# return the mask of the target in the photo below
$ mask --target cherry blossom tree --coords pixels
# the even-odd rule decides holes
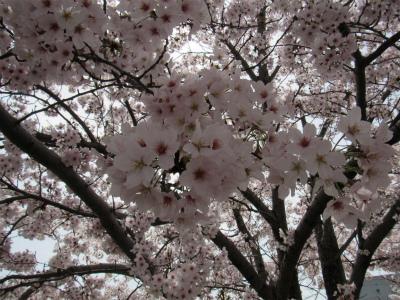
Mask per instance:
[[[0,0],[0,269],[0,298],[9,299],[301,299],[311,295],[335,299],[358,299],[366,277],[377,273],[389,277],[400,271],[399,199],[400,83],[400,2],[393,0],[305,0],[299,1],[235,0]],[[28,240],[38,243],[50,240],[54,245],[48,262],[38,259],[34,249],[16,250],[15,243]],[[392,278],[394,289],[399,289],[400,283]]]

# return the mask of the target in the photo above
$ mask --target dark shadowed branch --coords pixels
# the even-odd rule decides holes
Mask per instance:
[[[62,162],[61,158],[55,153],[47,148],[26,130],[22,126],[18,125],[18,121],[13,117],[0,105],[0,129],[7,138],[15,145],[39,163],[46,167],[68,186],[99,218],[103,226],[114,241],[127,256],[133,259],[134,255],[131,251],[134,242],[129,238],[121,225],[112,213],[110,208],[104,200],[92,190],[84,180],[70,167],[66,167]]]
[[[341,259],[340,250],[338,246],[337,239],[334,230],[333,225],[329,217],[325,222],[320,221],[315,229],[319,258],[321,265],[324,281],[326,292],[328,299],[334,299],[335,292],[337,291],[337,284],[344,284],[346,281],[345,273],[343,267]]]
[[[355,294],[357,298],[362,287],[365,277],[366,272],[369,266],[370,266],[371,260],[376,250],[398,221],[398,217],[400,213],[400,200],[397,200],[391,207],[388,211],[383,218],[381,223],[375,227],[369,235],[365,239],[363,243],[362,252],[358,252],[354,265],[352,273],[351,272],[350,282],[353,282],[356,286],[356,290]]]
[[[243,255],[241,252],[231,240],[225,236],[222,232],[218,231],[215,237],[211,238],[212,240],[221,250],[225,248],[228,254],[228,257],[231,262],[246,279],[262,299],[272,299],[273,295],[273,288],[267,284],[266,280],[261,278],[247,259]]]

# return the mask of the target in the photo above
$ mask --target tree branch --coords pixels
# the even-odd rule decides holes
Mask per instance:
[[[80,266],[72,266],[65,269],[57,269],[57,271],[51,271],[40,273],[28,275],[11,275],[0,279],[0,285],[10,280],[21,280],[22,282],[1,289],[1,293],[3,296],[10,292],[14,291],[16,289],[26,286],[35,286],[40,285],[45,282],[53,281],[57,281],[73,276],[80,276],[92,274],[103,273],[108,273],[125,275],[129,276],[130,267],[126,265],[116,264],[109,264],[103,263],[103,264]],[[23,297],[27,293],[26,297],[30,295],[37,290],[36,289],[33,291],[29,289],[23,293],[20,299],[28,299]]]
[[[123,228],[112,213],[110,208],[104,200],[94,192],[82,178],[71,168],[64,165],[58,155],[44,146],[33,136],[29,132],[19,125],[17,120],[13,117],[0,105],[0,130],[15,145],[39,163],[46,167],[57,176],[98,216],[102,225],[114,241],[129,258],[133,259],[135,255],[131,251],[134,244],[132,240],[128,237]]]
[[[387,142],[389,145],[393,145],[400,141],[400,111],[395,118],[392,121],[389,126],[389,129],[392,131],[393,135],[391,139]]]
[[[244,191],[240,190],[241,193],[243,197],[249,201],[257,210],[260,214],[270,225],[273,231],[274,235],[274,236],[279,237],[279,225],[274,214],[273,213],[262,201],[253,191],[248,188]]]
[[[345,274],[337,241],[336,234],[335,236],[333,225],[329,217],[325,222],[320,221],[315,229],[319,258],[321,265],[325,288],[328,299],[335,299],[335,292],[337,292],[337,284],[344,284],[346,280]]]
[[[263,258],[259,250],[259,248],[257,244],[255,239],[248,229],[241,214],[239,209],[233,209],[233,213],[239,230],[245,237],[245,239],[249,246],[252,254],[254,258],[255,264],[256,269],[259,275],[262,279],[266,280],[268,275],[265,268]]]
[[[105,145],[102,144],[98,142],[90,142],[84,139],[80,139],[82,140],[76,145],[79,147],[89,148],[89,149],[93,148],[97,150],[100,153],[106,156],[112,156],[107,150]],[[51,135],[39,132],[35,132],[35,138],[42,142],[47,146],[50,147],[55,147],[57,146]]]
[[[249,76],[255,82],[259,80],[258,76],[254,73],[253,69],[251,69],[245,58],[244,58],[231,42],[227,40],[223,40],[222,42],[226,45],[231,52],[235,58],[236,60],[240,61],[242,65],[244,70]]]
[[[12,188],[12,190],[16,191],[22,194],[21,196],[16,196],[7,198],[7,199],[0,200],[0,205],[7,204],[9,204],[15,201],[18,201],[32,199],[39,201],[47,205],[49,205],[70,213],[76,215],[80,215],[85,217],[96,218],[97,216],[93,213],[76,209],[74,209],[62,204],[48,199],[41,196],[26,192],[18,189]]]
[[[278,191],[279,186],[272,189],[272,201],[273,207],[272,211],[275,216],[279,226],[286,235],[288,230],[286,211],[284,200],[279,198]],[[301,292],[299,283],[298,276],[297,268],[294,268],[293,272],[291,272],[289,280],[287,283],[287,287],[288,293],[289,298],[301,299]],[[278,249],[279,270],[283,268],[285,252],[280,249]]]
[[[367,121],[367,114],[366,110],[367,106],[366,99],[366,83],[365,70],[366,66],[365,59],[361,54],[362,53],[358,50],[352,55],[355,59],[355,66],[354,70],[356,87],[356,102],[358,107],[360,107],[361,111],[361,120]]]
[[[82,275],[97,273],[115,273],[125,275],[127,275],[130,268],[128,265],[116,264],[109,264],[104,263],[100,264],[92,265],[77,266],[73,266],[63,269],[57,269],[57,271],[50,271],[41,273],[26,275],[18,274],[10,275],[0,279],[0,285],[10,280],[22,280],[39,279],[44,280],[52,278],[60,278],[57,280],[70,276],[77,275],[81,276]]]
[[[277,282],[277,294],[279,295],[279,299],[287,299],[289,291],[287,285],[293,272],[296,272],[296,266],[303,248],[313,231],[319,220],[321,215],[326,207],[327,203],[333,198],[321,191],[317,194],[301,220],[294,233],[294,243],[288,247],[281,265],[282,266],[280,272]]]
[[[273,288],[267,284],[265,280],[261,279],[260,277],[249,262],[241,253],[233,242],[225,236],[222,232],[218,231],[215,237],[211,238],[214,243],[222,250],[225,249],[228,253],[228,257],[231,262],[246,279],[262,299],[272,299],[273,293]]]
[[[61,98],[49,89],[46,87],[40,85],[36,85],[35,87],[40,90],[44,92],[54,99],[57,103],[69,113],[79,124],[92,142],[96,143],[98,142],[96,138],[88,127],[86,123],[67,105],[64,102]]]
[[[390,47],[395,45],[395,44],[400,38],[400,32],[398,32],[389,38],[384,42],[373,52],[366,57],[365,57],[364,61],[366,65],[368,65],[374,61],[376,59],[386,50]]]
[[[362,253],[358,252],[356,259],[350,279],[350,282],[353,282],[356,286],[355,296],[358,297],[360,293],[364,280],[366,272],[370,264],[372,258],[376,250],[398,221],[398,217],[400,213],[400,200],[397,200],[388,211],[383,218],[381,223],[377,225],[364,241],[362,251]]]

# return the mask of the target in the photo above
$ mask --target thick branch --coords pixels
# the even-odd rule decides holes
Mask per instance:
[[[400,113],[397,114],[397,115],[392,121],[389,127],[393,134],[392,139],[387,142],[389,145],[393,145],[400,141]]]
[[[114,241],[127,256],[133,259],[135,255],[130,251],[133,247],[133,242],[126,234],[123,228],[112,213],[110,208],[104,200],[94,192],[82,178],[71,168],[65,166],[62,162],[60,157],[55,153],[47,148],[34,137],[29,132],[19,125],[17,120],[13,117],[0,105],[0,129],[7,138],[19,148],[39,163],[46,167],[63,181],[99,218],[103,226]]]
[[[274,211],[270,210],[254,192],[249,189],[241,192],[244,197],[251,203],[255,206],[262,217],[270,224],[274,237],[279,243],[283,243],[283,240],[280,234],[280,229],[287,233],[287,226],[284,206],[284,202],[278,198],[277,189],[274,189],[272,196],[274,204]],[[285,288],[291,296],[297,298],[301,298],[301,294],[300,287],[298,283],[297,271],[295,267],[285,284]],[[278,249],[278,258],[280,263],[280,267],[282,266],[285,253],[282,250]],[[292,283],[288,286],[288,282]]]
[[[260,277],[264,279],[264,281],[267,277],[267,273],[265,269],[263,258],[259,250],[259,248],[254,237],[252,235],[248,229],[242,216],[239,209],[233,209],[234,216],[239,230],[245,237],[246,242],[248,243],[251,251],[254,258],[255,264],[255,266]]]
[[[273,231],[274,237],[279,240],[280,240],[279,229],[280,228],[275,216],[273,213],[262,201],[252,190],[248,189],[244,190],[246,191],[240,191],[243,197],[247,199],[257,210],[260,214],[270,225]]]
[[[272,201],[273,207],[272,211],[276,218],[280,228],[286,233],[288,228],[287,227],[286,213],[284,201],[278,197],[278,187],[275,187],[272,191]]]
[[[129,275],[130,267],[125,265],[117,264],[108,264],[104,263],[104,264],[81,266],[72,266],[65,269],[57,269],[57,271],[51,271],[40,273],[28,275],[11,275],[0,279],[0,285],[10,280],[19,280],[20,282],[16,284],[2,288],[1,291],[1,295],[4,296],[8,293],[25,286],[36,287],[33,290],[30,288],[22,294],[21,299],[27,299],[32,293],[36,291],[38,287],[45,282],[62,280],[68,277],[75,276],[80,276],[92,274],[103,273],[108,273],[125,275]]]
[[[219,230],[215,237],[212,238],[212,240],[221,250],[225,248],[228,253],[228,258],[237,269],[246,279],[262,299],[272,299],[273,292],[273,288],[266,283],[265,279],[260,278],[260,277],[246,258],[242,255],[241,251],[237,248],[235,244],[222,233]]]
[[[50,271],[41,273],[26,275],[16,274],[7,276],[1,279],[0,280],[0,285],[10,280],[25,280],[38,279],[45,280],[53,278],[61,279],[70,276],[78,275],[79,276],[88,274],[99,273],[113,273],[118,274],[127,275],[130,268],[129,266],[120,264],[105,264],[90,265],[78,266],[72,266],[65,269],[57,269],[57,271]]]
[[[354,70],[356,87],[356,102],[358,107],[360,107],[361,111],[361,119],[365,121],[367,120],[367,114],[366,110],[367,106],[366,99],[366,84],[365,69],[367,65],[365,63],[365,59],[361,54],[359,50],[356,50],[358,51],[354,53],[355,62],[355,66]]]
[[[370,64],[376,59],[387,49],[395,44],[400,38],[400,32],[398,32],[384,42],[373,52],[366,57],[363,57],[360,51],[358,50],[352,55],[355,59],[355,67],[354,69],[356,85],[356,100],[357,106],[359,106],[362,114],[361,119],[365,121],[367,120],[367,114],[366,110],[367,106],[366,93],[366,78],[365,71],[366,67]]]
[[[231,42],[227,40],[223,40],[222,42],[226,45],[235,58],[236,60],[240,61],[243,67],[243,68],[252,80],[256,82],[257,81],[259,80],[258,76],[254,73],[253,68],[252,70],[246,60],[235,47]]]
[[[36,292],[37,290],[37,288],[29,287],[19,298],[19,300],[28,300],[30,296]]]
[[[285,205],[284,200],[280,199],[278,193],[278,187],[274,187],[272,191],[272,200],[273,208],[272,210],[280,227],[286,235],[288,229],[286,213]],[[301,299],[301,292],[298,277],[297,267],[291,273],[288,283],[287,281],[287,286],[288,294],[289,298]],[[278,249],[278,253],[279,267],[281,270],[283,267],[284,259],[285,255],[284,251]]]
[[[289,291],[287,288],[287,284],[291,277],[293,272],[296,272],[296,266],[304,246],[311,235],[315,227],[320,220],[320,216],[323,212],[327,204],[332,198],[326,194],[321,190],[314,199],[301,220],[294,233],[294,243],[288,247],[281,265],[282,266],[280,272],[277,282],[277,289],[278,299],[287,299]]]
[[[363,253],[358,253],[353,269],[350,280],[352,282],[356,285],[356,289],[355,296],[358,297],[362,287],[364,280],[366,272],[371,262],[372,257],[376,250],[398,221],[397,219],[400,212],[400,200],[397,200],[393,206],[389,210],[385,215],[381,223],[375,227],[375,228],[368,236],[364,241],[362,251],[363,249]]]
[[[390,47],[394,45],[399,39],[400,41],[400,32],[398,32],[389,38],[384,42],[373,52],[366,57],[365,58],[365,64],[368,65],[374,61],[377,58],[386,50]]]
[[[335,236],[333,225],[330,218],[323,223],[320,221],[315,230],[318,249],[319,259],[321,263],[322,271],[324,282],[325,287],[328,299],[336,299],[335,294],[337,284],[344,284],[346,280],[342,262],[340,258],[340,252],[337,241],[336,234]]]

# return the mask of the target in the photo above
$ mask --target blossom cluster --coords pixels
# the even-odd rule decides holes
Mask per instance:
[[[253,148],[252,142],[241,139],[240,131],[247,130],[252,126],[268,128],[278,117],[280,107],[272,97],[273,93],[272,88],[255,85],[253,88],[248,80],[230,80],[221,72],[210,71],[204,72],[222,80],[211,81],[211,76],[203,76],[199,78],[181,78],[177,76],[171,78],[153,95],[144,97],[143,102],[148,109],[151,117],[134,128],[124,126],[122,135],[108,138],[108,150],[116,155],[107,171],[112,183],[112,193],[127,202],[134,202],[142,210],[152,210],[157,217],[163,220],[172,221],[182,228],[201,220],[207,215],[211,201],[220,201],[225,199],[238,188],[246,189],[250,176],[261,178],[261,164],[252,156]],[[241,113],[226,110],[228,101],[234,103],[236,99],[243,102]],[[256,105],[266,107],[265,112],[261,113],[255,119]]]
[[[22,165],[21,154],[20,150],[14,146],[10,143],[4,143],[5,153],[0,153],[0,174],[3,175],[10,176],[8,175],[16,174],[20,169]]]
[[[2,174],[6,175],[15,174],[17,170],[19,170],[21,165],[21,161],[19,156],[14,155],[7,153],[9,154],[4,155],[0,155],[0,169]]]
[[[300,39],[304,45],[311,45],[312,55],[314,63],[320,74],[327,77],[335,77],[342,67],[343,61],[351,62],[352,54],[357,50],[355,39],[351,36],[346,24],[349,20],[351,15],[345,6],[326,1],[315,1],[317,2],[303,8],[297,15],[297,20],[295,23],[294,36]]]
[[[333,1],[149,0],[0,0],[0,79],[2,107],[18,120],[14,126],[22,126],[49,151],[35,145],[23,154],[8,142],[7,137],[19,144],[17,136],[0,137],[1,212],[0,225],[0,267],[13,272],[28,272],[66,270],[71,266],[104,264],[105,272],[118,272],[120,265],[127,276],[100,276],[88,273],[76,280],[72,271],[58,283],[28,289],[21,276],[14,295],[17,299],[33,291],[33,298],[103,299],[164,297],[170,299],[213,298],[221,290],[225,298],[255,299],[264,282],[275,296],[284,274],[280,264],[290,261],[293,247],[299,250],[298,285],[302,285],[304,272],[319,288],[325,254],[318,237],[325,237],[327,226],[301,232],[303,225],[315,225],[321,216],[307,210],[317,207],[324,221],[329,217],[349,228],[359,226],[359,238],[374,228],[396,192],[398,178],[393,148],[387,144],[392,134],[385,124],[396,127],[398,108],[397,21],[400,6],[393,0],[374,1]],[[392,270],[398,268],[395,245],[376,253],[346,237],[346,230],[336,237],[349,262],[359,255],[369,258],[374,254],[374,265]],[[13,242],[17,239],[43,240],[48,237],[56,241],[54,256],[42,264],[31,251],[15,252]],[[37,161],[33,152],[58,154],[68,171],[65,178],[80,178],[79,182],[56,178],[54,154]],[[351,298],[358,288],[351,283],[337,286],[336,294],[327,297]],[[247,260],[256,272],[253,281],[245,282],[239,263]],[[364,122],[358,107],[349,110],[361,92],[365,94],[367,105]],[[138,278],[142,282],[132,293],[129,276]],[[364,63],[365,76],[358,72],[357,61]],[[355,272],[357,263],[342,265],[347,275],[351,264]],[[18,281],[4,279],[4,289]],[[388,245],[399,238],[392,232]],[[193,43],[205,51],[191,50]],[[133,244],[132,255],[124,252]],[[334,232],[344,227],[334,224]],[[317,239],[307,238],[314,231]],[[314,256],[319,249],[320,263]],[[397,213],[390,221],[400,219]]]
[[[174,28],[182,23],[189,22],[192,28],[193,32],[199,29],[200,23],[205,21],[208,16],[203,2],[198,0],[183,0],[179,4],[174,1],[132,1],[124,0],[109,6],[104,11],[100,1],[92,0],[49,0],[43,1],[5,0],[0,3],[1,18],[5,24],[7,30],[0,30],[0,53],[12,53],[8,58],[0,61],[0,73],[2,78],[12,89],[26,89],[42,81],[68,83],[72,85],[80,84],[85,70],[89,72],[104,72],[87,61],[89,53],[100,53],[103,58],[112,58],[112,63],[129,71],[134,72],[148,68],[154,60],[164,39],[171,35]]]
[[[0,265],[2,268],[6,268],[13,271],[22,272],[26,272],[30,271],[35,267],[36,263],[36,258],[35,254],[27,250],[24,250],[26,251],[3,254],[2,257],[1,265]]]
[[[52,129],[51,136],[53,140],[55,140],[58,145],[66,147],[71,147],[75,146],[80,142],[81,138],[76,130],[74,130],[71,128],[64,128],[66,129],[61,128],[57,128],[53,130]]]
[[[376,129],[368,122],[361,120],[361,112],[360,108],[356,107],[349,112],[348,116],[341,118],[338,124],[338,128],[353,145],[350,151],[355,151],[359,175],[355,177],[356,182],[351,186],[349,192],[345,195],[329,202],[327,208],[324,213],[324,219],[332,215],[337,221],[342,222],[347,226],[351,228],[356,227],[358,218],[367,221],[373,213],[380,207],[380,200],[378,196],[379,189],[383,190],[390,184],[391,180],[389,174],[392,167],[390,161],[394,153],[393,148],[385,142],[392,138],[392,133],[383,121]]]
[[[286,132],[277,135],[271,133],[263,149],[263,159],[270,168],[270,171],[268,179],[270,183],[279,185],[279,197],[284,200],[291,189],[293,197],[297,182],[306,184],[309,175],[318,175],[316,186],[323,186],[324,192],[331,196],[337,196],[338,194],[335,183],[339,182],[346,183],[346,178],[343,174],[343,166],[345,162],[345,158],[343,154],[332,150],[332,146],[330,142],[317,137],[315,125],[311,124],[304,125],[303,133],[293,127]]]
[[[250,179],[255,178],[263,182],[266,174],[268,183],[278,186],[279,198],[284,199],[290,194],[294,196],[298,184],[305,186],[310,183],[308,178],[314,177],[312,185],[316,192],[321,186],[327,195],[338,198],[342,193],[339,183],[344,184],[348,181],[344,174],[346,162],[346,154],[335,150],[330,142],[317,136],[316,126],[310,123],[305,125],[302,131],[294,127],[276,132],[275,125],[283,120],[285,110],[281,101],[275,97],[273,86],[248,81],[237,76],[226,77],[224,72],[204,71],[199,78],[185,78],[175,74],[153,95],[146,95],[142,100],[151,117],[134,128],[124,125],[122,135],[110,137],[108,141],[108,150],[116,155],[107,169],[112,186],[112,194],[120,197],[127,203],[133,202],[141,210],[150,210],[161,220],[170,221],[183,228],[204,220],[213,201],[223,201],[239,189],[245,189]],[[362,173],[361,180],[353,187],[355,197],[366,197],[364,192],[367,188],[370,196],[375,194],[378,188],[383,188],[389,183],[388,177],[377,175],[383,172],[387,174],[390,169],[389,159],[393,154],[392,148],[384,143],[388,140],[388,129],[381,125],[373,136],[371,124],[361,120],[360,109],[355,107],[347,117],[343,117],[337,126],[349,142],[358,146],[361,155],[358,160]],[[348,211],[357,219],[361,214],[355,214],[350,205]],[[330,204],[325,215],[330,215]]]

